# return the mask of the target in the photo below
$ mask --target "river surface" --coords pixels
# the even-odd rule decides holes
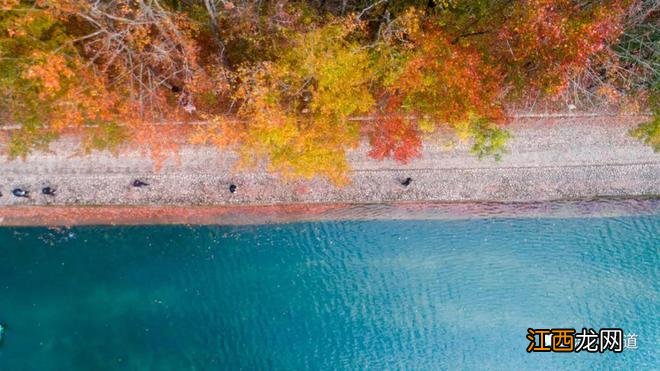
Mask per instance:
[[[0,228],[0,322],[6,327],[0,349],[0,370],[253,370],[474,369],[659,369],[659,290],[660,214],[637,216],[568,218],[483,218],[456,220],[333,221],[252,226],[159,226],[47,228]],[[636,349],[627,348],[621,353],[527,353],[527,328],[585,328],[617,328],[636,335]]]

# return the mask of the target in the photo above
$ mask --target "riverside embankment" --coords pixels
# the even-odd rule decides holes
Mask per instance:
[[[571,117],[547,119],[517,119],[510,127],[512,138],[508,145],[508,153],[499,161],[488,159],[480,160],[470,154],[468,144],[460,144],[449,149],[443,136],[425,141],[422,158],[404,165],[389,161],[377,161],[367,157],[367,145],[350,152],[349,160],[353,168],[350,185],[338,188],[322,179],[285,181],[261,168],[237,170],[235,153],[204,146],[182,146],[178,161],[167,161],[160,171],[155,171],[151,158],[140,151],[125,150],[116,156],[106,152],[78,155],[79,149],[73,138],[65,138],[53,144],[49,152],[36,152],[25,160],[0,159],[0,224],[14,224],[19,215],[66,214],[67,208],[75,214],[75,207],[84,206],[87,213],[95,212],[89,206],[111,208],[116,219],[150,207],[176,207],[194,214],[196,206],[207,209],[231,206],[252,207],[263,205],[286,205],[292,210],[297,207],[323,209],[349,204],[413,202],[526,202],[586,199],[601,197],[657,197],[660,193],[660,155],[627,134],[643,117]],[[31,198],[15,198],[10,191],[18,187],[31,191]],[[44,185],[57,189],[56,197],[39,194]],[[134,179],[144,180],[150,186],[139,188],[130,186]],[[408,177],[414,179],[408,187],[402,187],[398,180]],[[230,184],[238,186],[235,194],[227,191]]]

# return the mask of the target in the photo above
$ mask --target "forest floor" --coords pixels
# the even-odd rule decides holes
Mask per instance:
[[[431,202],[528,202],[604,198],[657,198],[660,193],[660,155],[627,133],[645,117],[586,117],[516,119],[509,128],[512,135],[507,147],[509,152],[499,161],[489,158],[480,160],[469,154],[469,144],[447,145],[447,136],[440,135],[425,142],[422,157],[404,165],[388,161],[377,161],[368,157],[366,145],[350,152],[349,160],[353,170],[350,184],[338,188],[322,179],[287,181],[269,173],[263,167],[247,170],[236,169],[236,153],[205,146],[182,146],[178,160],[169,159],[159,171],[155,171],[151,158],[138,151],[125,150],[116,156],[105,151],[79,156],[79,145],[73,137],[66,137],[53,144],[50,151],[36,153],[23,160],[0,159],[0,224],[55,224],[143,222],[198,222],[223,220],[223,215],[249,214],[262,215],[311,213],[316,214],[341,209],[341,205],[401,203],[424,204]],[[29,190],[31,198],[13,197],[11,190],[18,187]],[[41,195],[41,187],[56,188],[56,196]],[[131,185],[136,178],[146,182],[148,186],[136,188]],[[413,179],[406,188],[399,181],[408,177]],[[235,194],[228,191],[230,183],[238,186]],[[263,205],[283,205],[273,207],[257,208]]]

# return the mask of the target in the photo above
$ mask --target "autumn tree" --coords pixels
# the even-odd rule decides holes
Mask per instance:
[[[245,165],[266,162],[272,171],[291,177],[325,176],[337,183],[346,182],[349,169],[345,154],[365,138],[371,145],[370,157],[407,162],[421,155],[422,141],[427,134],[451,131],[472,143],[472,152],[479,157],[503,155],[508,135],[505,131],[513,112],[539,101],[556,102],[569,96],[583,96],[622,108],[640,102],[637,112],[651,107],[657,89],[657,2],[650,0],[615,0],[593,1],[563,0],[332,0],[309,2],[282,0],[98,0],[0,0],[0,118],[21,127],[11,135],[11,155],[26,155],[33,147],[41,147],[67,130],[82,134],[84,150],[115,148],[126,142],[152,153],[159,163],[186,138],[186,132],[158,124],[206,119],[211,125],[200,128],[191,140],[238,150]],[[657,123],[637,132],[643,138],[657,138]]]
[[[621,0],[610,0],[594,2],[585,2],[570,0],[527,0],[514,3],[510,16],[498,31],[497,38],[498,45],[506,46],[493,51],[501,58],[506,69],[508,78],[518,89],[529,90],[529,85],[549,95],[555,95],[563,91],[567,86],[569,78],[578,74],[588,67],[589,61],[595,54],[604,50],[608,44],[615,41],[622,31],[622,18],[629,1]]]
[[[86,68],[86,62],[80,56],[74,45],[76,41],[56,15],[14,0],[14,2],[4,2],[0,20],[0,105],[2,113],[6,116],[5,122],[21,124],[21,129],[12,135],[9,150],[10,156],[24,156],[35,146],[43,146],[70,126],[76,127],[88,122],[100,123],[114,120],[116,116],[127,114],[117,102],[118,97],[107,90],[108,82],[103,77]]]
[[[5,30],[1,37],[3,70],[9,76],[2,81],[6,95],[3,104],[11,116],[11,121],[22,125],[22,129],[13,136],[10,152],[15,155],[25,155],[32,147],[55,137],[66,129],[79,129],[89,136],[85,143],[86,148],[116,146],[124,138],[151,149],[152,154],[166,153],[156,147],[175,149],[176,142],[165,142],[152,126],[158,121],[169,121],[193,117],[199,97],[222,92],[218,68],[207,71],[197,63],[198,48],[194,39],[197,29],[183,13],[171,13],[156,1],[126,1],[92,2],[76,0],[46,0],[48,1],[7,3],[0,19]]]
[[[387,103],[379,111],[379,126],[388,128],[387,133],[399,132],[399,142],[392,142],[393,136],[380,136],[390,140],[370,140],[382,147],[384,142],[398,151],[375,150],[370,154],[377,158],[390,155],[401,162],[418,155],[421,142],[415,138],[422,132],[432,132],[441,127],[452,128],[461,132],[465,138],[484,138],[483,133],[496,133],[500,130],[498,126],[507,122],[502,100],[504,95],[504,75],[500,66],[490,64],[479,50],[468,44],[456,43],[453,36],[449,35],[435,24],[434,19],[417,10],[409,9],[380,34],[380,41],[374,52]],[[493,154],[501,152],[503,143],[497,141],[495,146],[481,146],[492,150]],[[393,130],[393,125],[399,125],[398,130]]]
[[[239,76],[240,84],[236,92],[236,99],[242,103],[237,115],[241,123],[230,128],[227,124],[222,126],[225,136],[242,138],[238,144],[245,160],[249,160],[256,156],[268,160],[272,170],[291,176],[311,177],[318,174],[326,176],[338,183],[345,182],[348,168],[344,152],[358,144],[360,131],[359,122],[351,120],[352,116],[369,111],[375,102],[369,88],[371,77],[369,70],[369,54],[350,38],[357,24],[337,21],[295,36],[280,57],[271,62],[264,62],[252,67],[242,69]]]

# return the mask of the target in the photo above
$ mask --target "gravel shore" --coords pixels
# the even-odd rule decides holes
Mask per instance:
[[[367,156],[368,147],[363,146],[350,153],[349,159],[353,169],[351,184],[339,189],[321,179],[287,182],[261,169],[240,172],[235,166],[236,154],[204,146],[184,146],[181,150],[179,163],[169,160],[159,172],[155,172],[151,159],[137,151],[125,151],[116,157],[101,151],[85,156],[75,155],[79,149],[73,138],[64,138],[52,145],[50,152],[38,152],[24,160],[0,160],[0,218],[19,207],[32,206],[177,206],[198,205],[203,206],[305,204],[357,204],[390,202],[469,201],[524,202],[611,197],[657,197],[660,193],[660,155],[628,135],[628,130],[644,118],[580,117],[547,119],[519,119],[509,127],[513,136],[508,146],[509,153],[499,161],[488,159],[480,160],[469,154],[469,146],[463,143],[448,150],[443,137],[425,142],[422,158],[403,165],[388,161],[375,161]],[[31,198],[15,198],[10,191],[17,187],[30,190]],[[45,185],[57,189],[55,197],[40,194]],[[136,188],[131,185],[134,179],[144,180],[149,186]],[[398,180],[412,177],[412,183],[404,188]],[[228,191],[230,183],[238,186],[235,194]]]

